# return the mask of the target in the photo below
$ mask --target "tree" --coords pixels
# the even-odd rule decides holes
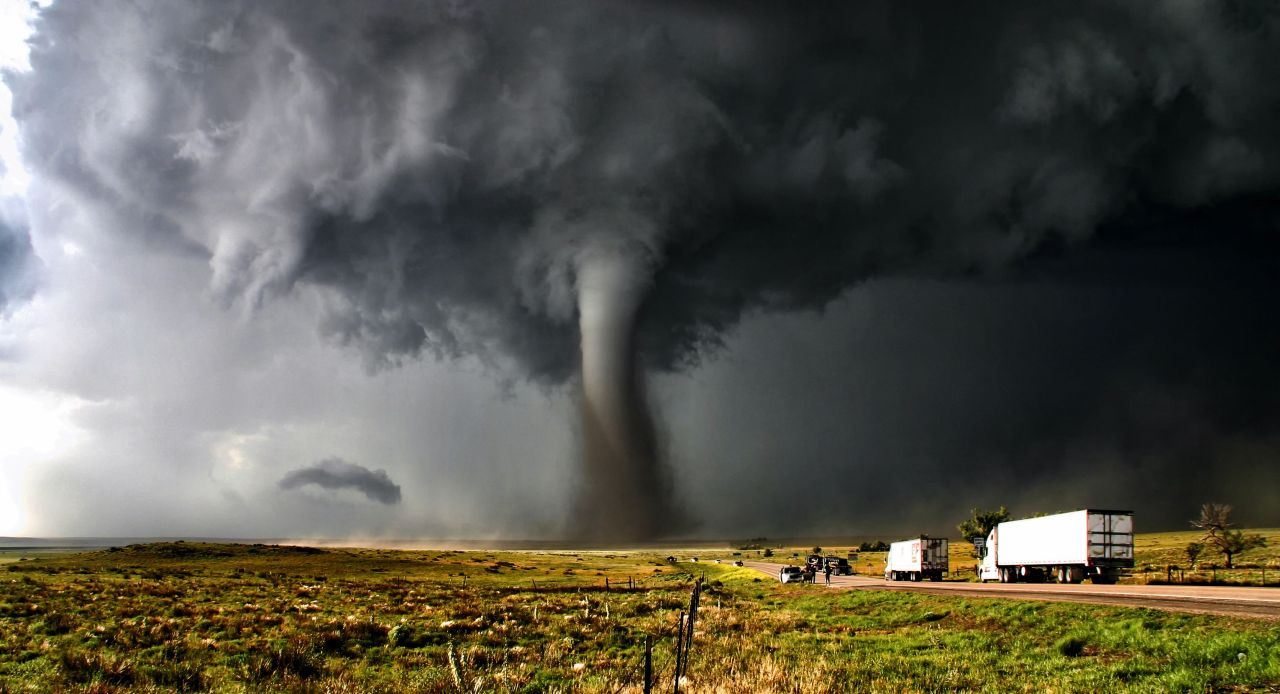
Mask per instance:
[[[822,554],[823,550],[821,546],[816,546],[812,548],[812,554],[818,555]]]
[[[1224,531],[1219,540],[1218,546],[1222,553],[1226,555],[1226,568],[1232,568],[1233,556],[1255,548],[1266,546],[1266,538],[1258,534],[1246,534],[1240,529],[1229,529]]]
[[[958,524],[957,528],[966,541],[976,537],[986,538],[995,526],[1010,519],[1010,512],[1002,505],[998,510],[984,510],[980,508],[971,508],[971,517]]]
[[[1205,544],[1198,542],[1191,542],[1185,547],[1185,552],[1191,569],[1195,569],[1198,559],[1205,549]]]
[[[1233,557],[1248,550],[1267,545],[1264,535],[1246,534],[1241,530],[1232,528],[1230,517],[1233,507],[1228,504],[1210,502],[1203,504],[1199,518],[1190,522],[1193,526],[1205,532],[1204,539],[1205,543],[1214,547],[1226,557],[1226,568],[1233,568]]]
[[[772,549],[770,548],[765,548],[763,552],[763,556],[766,557],[772,557],[774,553]]]

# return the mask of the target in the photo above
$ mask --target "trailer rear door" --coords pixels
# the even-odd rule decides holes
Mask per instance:
[[[1129,513],[1090,511],[1088,515],[1089,547],[1089,556],[1091,560],[1133,560],[1134,535],[1133,516]]]

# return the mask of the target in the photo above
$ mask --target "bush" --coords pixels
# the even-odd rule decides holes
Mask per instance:
[[[435,640],[430,638],[422,630],[409,623],[402,623],[392,628],[387,635],[387,644],[393,647],[410,648],[419,648]]]
[[[310,679],[323,673],[323,659],[318,651],[317,644],[311,639],[294,637],[281,645],[255,657],[245,667],[244,675],[250,682],[258,682],[290,675],[303,679]]]

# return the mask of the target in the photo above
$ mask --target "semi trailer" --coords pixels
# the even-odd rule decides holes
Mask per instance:
[[[1039,582],[1052,579],[1060,583],[1080,583],[1087,577],[1095,583],[1115,583],[1121,569],[1134,567],[1133,511],[1084,509],[1065,513],[1000,523],[987,536],[982,552],[980,574],[983,581],[995,580],[1003,583],[1024,582]]]
[[[892,543],[886,557],[885,580],[901,581],[903,580],[920,581],[927,578],[932,581],[940,581],[949,568],[948,549],[948,540],[944,538],[931,538],[923,535],[917,538]]]

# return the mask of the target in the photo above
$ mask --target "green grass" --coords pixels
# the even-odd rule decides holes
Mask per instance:
[[[670,690],[674,628],[695,574],[707,576],[685,691],[1190,691],[1263,689],[1280,684],[1280,632],[1274,623],[1087,605],[970,599],[880,591],[831,591],[817,586],[783,585],[748,569],[710,562],[667,564],[664,552],[414,552],[165,543],[13,563],[0,569],[0,691],[230,691],[502,691],[639,691],[645,635],[652,636],[661,692]]]

